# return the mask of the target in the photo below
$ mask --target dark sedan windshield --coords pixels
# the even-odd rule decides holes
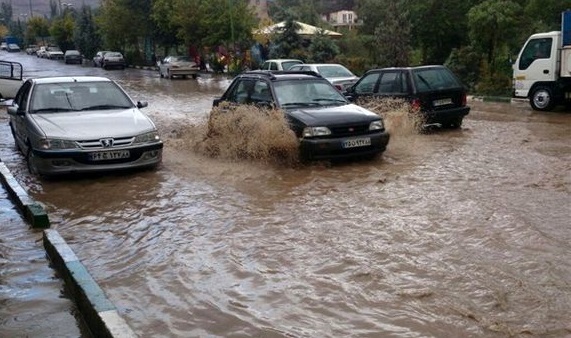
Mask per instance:
[[[297,105],[302,106],[316,106],[336,104],[346,104],[347,101],[343,95],[328,82],[323,80],[322,81],[310,80],[305,81],[293,80],[276,81],[274,86],[277,102],[280,107],[285,107]]]
[[[30,113],[60,112],[90,110],[117,109],[124,109],[133,107],[133,103],[129,99],[113,82],[72,82],[68,83],[37,84],[32,93]]]

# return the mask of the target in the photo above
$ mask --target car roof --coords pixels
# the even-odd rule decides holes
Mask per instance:
[[[113,82],[109,78],[94,76],[77,76],[55,77],[51,76],[49,77],[45,77],[31,78],[30,80],[36,84],[44,84],[61,83],[84,82]]]
[[[446,66],[442,65],[423,65],[421,66],[398,67],[391,67],[372,69],[367,72],[370,72],[386,70],[410,70],[429,69],[433,69],[437,68],[448,69]]]
[[[286,71],[266,70],[253,70],[244,72],[238,75],[238,77],[255,77],[260,78],[264,77],[269,79],[273,81],[275,80],[294,79],[308,79],[315,78],[324,79],[321,75],[315,72],[311,71],[292,71],[284,70]]]
[[[295,65],[296,66],[340,66],[346,68],[346,67],[340,64],[334,63],[303,63],[305,64]]]
[[[303,63],[304,62],[298,59],[269,59],[265,61],[268,62],[289,62],[293,61],[295,62],[299,62]]]

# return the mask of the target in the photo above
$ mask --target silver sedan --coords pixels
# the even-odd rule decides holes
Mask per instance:
[[[88,76],[79,77],[53,77],[28,79],[21,87],[12,105],[7,110],[10,117],[10,126],[16,145],[26,157],[28,167],[32,173],[49,176],[67,173],[105,171],[149,167],[155,167],[161,162],[163,144],[154,123],[138,109],[148,106],[146,102],[134,102],[118,84],[108,78]]]

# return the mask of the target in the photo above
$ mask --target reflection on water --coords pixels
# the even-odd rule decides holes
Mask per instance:
[[[251,162],[208,158],[183,145],[184,129],[206,116],[213,92],[188,94],[202,103],[190,107],[185,98],[175,99],[151,85],[125,86],[142,97],[154,97],[149,110],[165,138],[164,162],[159,170],[67,182],[45,182],[29,177],[24,170],[15,174],[32,189],[36,199],[46,204],[56,227],[79,256],[135,331],[143,336],[162,337],[212,336],[377,337],[427,336],[446,337],[496,337],[515,336],[562,337],[570,334],[571,302],[571,256],[569,227],[571,154],[569,143],[570,114],[540,115],[506,105],[475,104],[462,129],[425,134],[395,134],[381,159],[337,164],[318,163],[294,168]],[[21,169],[21,157],[6,149],[9,168]],[[191,85],[193,80],[176,82]]]

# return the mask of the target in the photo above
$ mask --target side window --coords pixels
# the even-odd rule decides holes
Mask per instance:
[[[253,90],[254,84],[254,80],[248,79],[242,79],[232,88],[227,97],[227,101],[238,103],[249,103],[251,94]]]
[[[538,39],[533,39],[529,41],[522,52],[521,58],[518,66],[520,70],[524,70],[528,68],[536,59],[547,59],[551,57],[552,38],[540,38]]]
[[[359,82],[356,86],[355,89],[355,93],[360,94],[370,94],[374,92],[374,89],[380,75],[380,73],[370,73],[372,74],[365,75]]]
[[[271,62],[270,64],[270,68],[268,69],[273,70],[278,70],[278,66],[276,62]]]
[[[397,88],[399,88],[400,84],[400,80],[399,73],[395,72],[387,72],[382,74],[382,76],[380,80],[379,87],[377,92],[383,94],[389,94],[398,92]]]
[[[14,103],[18,104],[19,110],[25,110],[29,95],[31,86],[31,82],[27,82],[22,85],[14,99]]]
[[[252,94],[250,99],[251,103],[258,103],[262,102],[266,103],[268,102],[272,102],[272,95],[271,93],[269,84],[266,82],[261,80],[257,80],[254,85]]]

